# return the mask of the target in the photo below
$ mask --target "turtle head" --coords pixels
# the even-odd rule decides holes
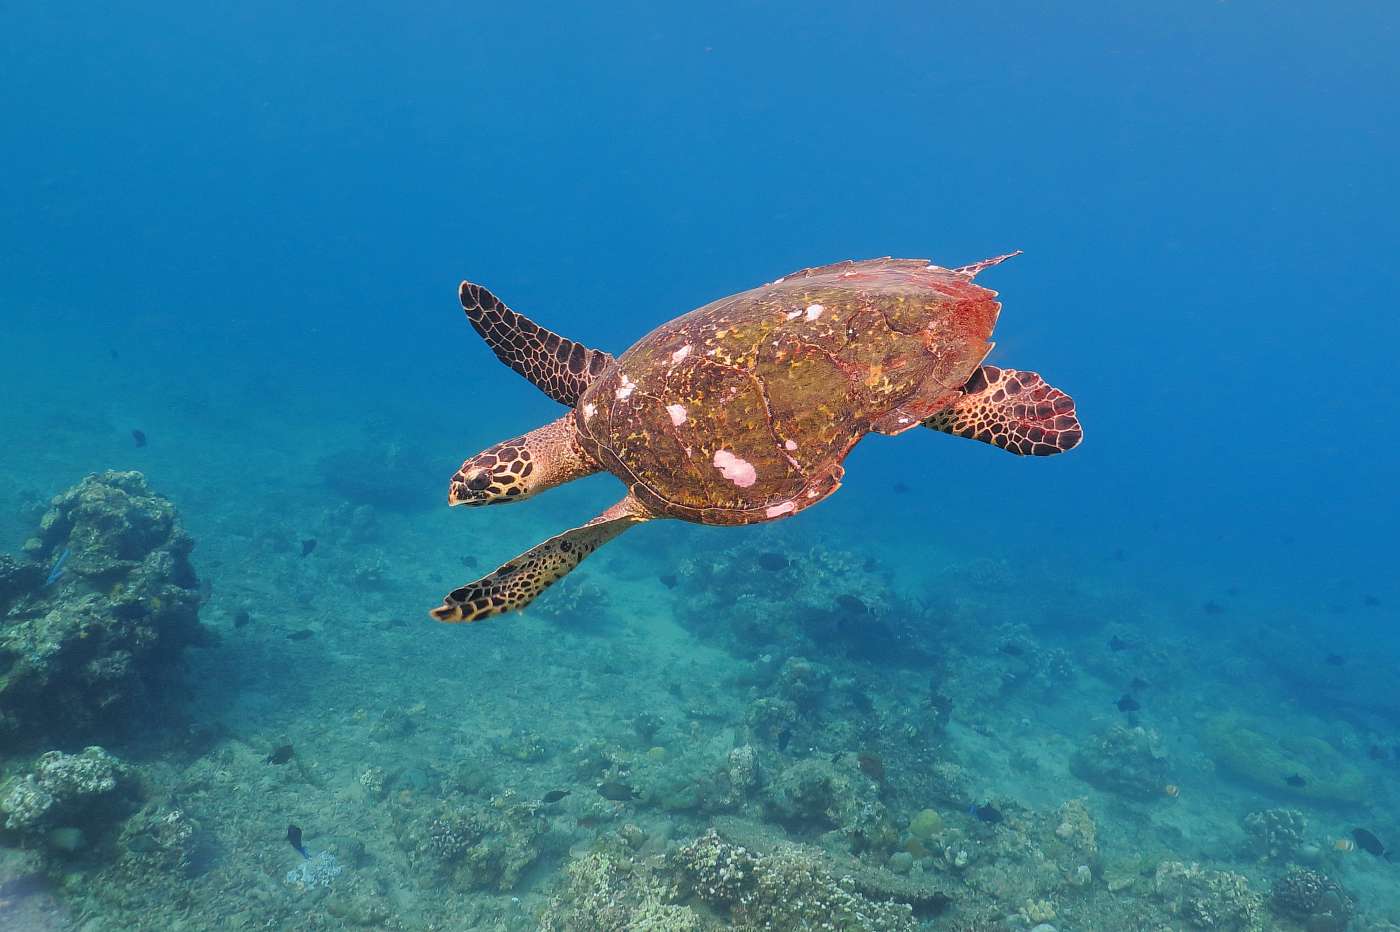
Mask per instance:
[[[467,460],[453,476],[450,482],[448,499],[449,505],[487,505],[524,498],[530,490],[527,481],[534,469],[533,458],[522,437],[494,446]]]

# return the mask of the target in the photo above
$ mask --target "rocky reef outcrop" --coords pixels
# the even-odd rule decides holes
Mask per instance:
[[[69,744],[100,729],[107,731],[132,718],[132,712],[152,705],[178,669],[179,654],[188,646],[203,642],[207,633],[197,620],[201,594],[189,557],[195,543],[183,528],[173,503],[151,490],[140,472],[108,472],[89,476],[53,500],[33,537],[23,544],[24,560],[0,557],[0,738],[13,746]]]

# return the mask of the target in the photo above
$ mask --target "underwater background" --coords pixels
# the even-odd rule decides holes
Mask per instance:
[[[7,4],[0,12],[4,169],[0,177],[0,929],[481,929],[1400,930],[1400,710],[1393,369],[1400,228],[1400,9],[1388,3],[585,4],[118,3]],[[426,618],[444,593],[616,501],[619,482],[602,474],[510,508],[447,509],[446,481],[466,456],[558,417],[561,408],[496,361],[464,319],[455,290],[468,277],[549,329],[616,354],[669,317],[810,265],[892,254],[956,266],[1020,248],[1026,253],[978,277],[1004,302],[991,363],[1034,370],[1075,397],[1086,441],[1067,456],[1030,460],[930,431],[867,438],[850,457],[840,494],[792,520],[739,529],[654,521],[613,542],[521,614],[455,627]]]

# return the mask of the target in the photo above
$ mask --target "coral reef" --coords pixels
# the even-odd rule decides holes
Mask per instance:
[[[1248,813],[1243,820],[1243,826],[1251,844],[1251,853],[1261,861],[1288,861],[1294,858],[1304,839],[1307,823],[1306,817],[1299,810],[1287,808],[1274,808]]]
[[[855,890],[850,878],[837,878],[828,873],[822,858],[803,846],[786,845],[762,856],[726,841],[712,830],[679,849],[671,859],[682,891],[727,917],[731,929],[785,929],[818,928],[867,932],[910,932],[917,927],[909,904],[874,900]]]
[[[1247,878],[1237,873],[1205,869],[1198,864],[1169,861],[1158,864],[1153,881],[1154,893],[1172,915],[1199,929],[1224,930],[1228,932],[1256,932],[1267,927],[1262,897],[1250,889]]]
[[[1295,921],[1307,932],[1344,932],[1354,913],[1354,905],[1340,885],[1330,878],[1316,871],[1294,866],[1274,882],[1269,904],[1277,915]]]
[[[11,781],[0,792],[0,811],[5,815],[4,828],[25,835],[35,835],[62,827],[85,826],[89,829],[104,826],[116,817],[130,772],[123,763],[98,746],[90,746],[77,756],[54,750],[41,755],[30,772]]]
[[[102,728],[111,731],[131,720],[134,707],[153,706],[170,687],[184,647],[205,642],[205,632],[198,620],[200,595],[189,557],[194,541],[184,532],[173,504],[150,490],[139,472],[109,472],[91,476],[53,500],[35,536],[24,544],[28,568],[3,560],[0,567],[0,737],[30,745],[46,738],[57,744]]]

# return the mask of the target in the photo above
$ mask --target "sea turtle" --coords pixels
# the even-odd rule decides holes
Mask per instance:
[[[1020,455],[1049,455],[1072,449],[1083,436],[1072,399],[1031,372],[983,365],[1000,308],[995,292],[972,283],[977,274],[1019,252],[946,269],[926,260],[885,258],[808,268],[699,308],[660,326],[618,357],[563,338],[509,309],[483,286],[464,281],[458,293],[468,319],[499,359],[571,410],[556,421],[489,448],[465,462],[450,480],[449,505],[515,502],[562,483],[606,469],[627,484],[626,497],[588,523],[552,537],[477,580],[452,591],[430,614],[443,622],[470,622],[522,608],[591,553],[635,523],[665,517],[718,525],[740,525],[787,518],[831,495],[841,484],[844,456],[870,431],[894,435],[920,425],[985,442]]]

